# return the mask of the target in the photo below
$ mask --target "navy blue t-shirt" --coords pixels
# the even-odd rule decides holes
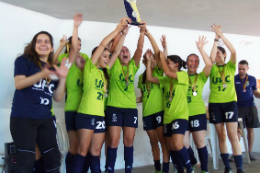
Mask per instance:
[[[256,90],[257,90],[257,86],[255,77],[248,75],[248,80],[246,86],[246,92],[243,92],[243,84],[245,84],[246,78],[244,78],[242,83],[241,79],[240,79],[239,75],[236,75],[235,78],[235,85],[237,96],[237,103],[238,107],[244,107],[251,106],[255,106],[254,99],[253,91]]]
[[[59,81],[51,81],[47,87],[47,83],[45,79],[41,79],[40,81],[29,87],[19,90],[15,90],[13,101],[11,113],[11,117],[20,117],[34,119],[41,119],[52,118],[51,107],[52,109],[52,98],[54,90],[57,88],[58,82]],[[21,75],[25,75],[26,77],[31,76],[41,71],[41,68],[36,65],[33,61],[23,55],[16,59],[15,63],[14,76]],[[42,68],[45,64],[44,61],[43,63],[42,61]]]

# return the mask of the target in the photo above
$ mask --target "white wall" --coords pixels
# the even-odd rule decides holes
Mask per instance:
[[[0,93],[1,97],[0,102],[0,154],[4,152],[4,143],[12,141],[9,130],[9,120],[13,95],[15,89],[13,75],[15,57],[23,52],[25,44],[30,42],[33,36],[38,32],[42,30],[46,30],[52,34],[54,38],[54,45],[55,51],[59,44],[59,39],[64,35],[71,36],[72,32],[73,20],[61,20],[35,12],[13,6],[0,2],[0,56],[0,84],[1,88]],[[162,34],[167,35],[169,54],[176,54],[180,56],[184,59],[191,53],[198,53],[195,43],[199,35],[204,35],[208,38],[209,42],[205,47],[206,52],[210,53],[214,38],[214,33],[210,32],[178,29],[148,26],[149,30],[153,35],[161,49],[160,38]],[[259,70],[260,58],[260,37],[254,37],[238,35],[226,34],[227,38],[231,41],[237,50],[238,60],[247,59],[250,65],[249,75],[250,74],[260,78]],[[82,52],[90,55],[93,48],[99,44],[104,37],[116,27],[116,24],[84,21],[79,30],[79,35],[82,40]],[[138,104],[139,116],[139,127],[136,132],[134,156],[134,166],[141,166],[149,164],[153,161],[148,138],[142,127],[141,104]],[[126,39],[125,44],[130,50],[133,56],[139,35],[139,31],[137,27],[132,26]],[[54,110],[57,117],[60,121],[64,122],[64,112],[63,114],[64,101],[54,104]],[[116,169],[124,168],[123,150],[122,139],[118,151],[118,156],[116,165]],[[257,128],[254,151],[260,153],[260,139],[256,136],[260,132]],[[207,82],[204,89],[203,100],[208,103],[209,87]],[[138,77],[144,70],[144,66],[142,65],[135,78],[135,85],[137,88]],[[149,42],[146,38],[144,46],[144,50],[151,47]],[[203,69],[204,64],[202,61],[198,71]],[[136,95],[140,97],[140,91],[136,88]],[[260,108],[260,101],[256,100],[257,107]],[[102,165],[104,165],[104,157],[102,157]],[[225,32],[225,25],[222,30]]]

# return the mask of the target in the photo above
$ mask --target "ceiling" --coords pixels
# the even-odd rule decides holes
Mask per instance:
[[[211,31],[210,26],[213,23],[221,24],[223,32],[243,35],[260,36],[260,0],[137,0],[137,4],[142,20],[146,21],[148,25],[169,27],[187,29]],[[120,19],[122,17],[126,16],[123,0],[46,0],[42,1],[38,0],[0,0],[0,1],[17,6],[45,14],[62,19],[72,19],[73,14],[77,12],[83,13],[84,17],[84,20],[117,23]]]

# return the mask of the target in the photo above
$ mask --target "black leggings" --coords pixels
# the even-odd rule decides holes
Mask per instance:
[[[35,144],[37,144],[41,152],[42,157],[44,162],[44,166],[47,173],[59,173],[59,170],[61,162],[61,155],[57,145],[56,136],[56,130],[53,122],[53,118],[45,119],[31,119],[25,118],[11,117],[10,122],[10,128],[12,137],[16,146],[16,150],[17,162],[15,166],[15,173],[32,173],[35,160]]]

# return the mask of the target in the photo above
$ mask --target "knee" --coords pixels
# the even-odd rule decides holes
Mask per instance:
[[[183,142],[177,141],[173,143],[174,150],[177,151],[181,150],[184,146],[183,147]]]
[[[103,146],[100,147],[96,145],[97,146],[94,146],[90,148],[90,152],[92,156],[100,156],[101,151],[102,147]]]
[[[116,138],[111,138],[109,141],[109,147],[112,148],[117,148],[119,144],[119,140],[121,140]]]
[[[158,139],[155,138],[155,139],[150,138],[150,143],[152,147],[154,147],[158,146]]]
[[[86,155],[88,151],[88,149],[87,145],[82,144],[82,146],[81,144],[78,148],[78,153],[83,156],[87,156]]]
[[[238,136],[235,134],[231,134],[229,137],[229,139],[231,143],[238,142]]]
[[[42,157],[44,161],[45,165],[46,172],[58,172],[61,164],[61,154],[57,146],[50,148],[45,150],[43,153]]]
[[[78,147],[78,142],[76,141],[72,143],[70,143],[70,145],[69,152],[74,155],[77,153]]]
[[[17,162],[16,167],[22,172],[31,172],[35,161],[35,155],[33,152],[27,151],[29,152],[24,151],[21,151],[17,150],[16,153],[17,158]]]
[[[131,137],[127,136],[128,137],[124,137],[123,143],[124,141],[124,146],[131,147],[133,146],[133,141],[135,140]]]
[[[219,143],[225,143],[226,141],[226,135],[224,134],[218,136]]]
[[[204,139],[198,139],[194,140],[194,142],[197,148],[201,148],[205,146],[205,142]]]

